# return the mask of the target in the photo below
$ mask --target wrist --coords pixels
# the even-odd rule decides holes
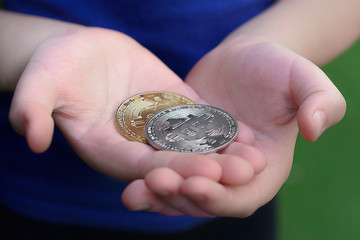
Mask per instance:
[[[270,42],[279,44],[304,57],[318,65],[322,65],[334,58],[352,44],[359,37],[360,33],[359,27],[360,19],[358,12],[360,8],[360,2],[357,0],[335,1],[328,1],[324,0],[320,1],[303,0],[303,1],[282,0],[278,1],[265,11],[233,31],[227,38],[228,40],[235,39],[249,38],[254,39],[259,42]]]
[[[17,82],[34,52],[43,42],[50,38],[62,35],[80,28],[84,28],[84,26],[60,21],[16,13],[0,10],[0,34],[2,37],[0,40],[0,47],[3,51],[0,51],[0,91],[13,91],[17,83]]]

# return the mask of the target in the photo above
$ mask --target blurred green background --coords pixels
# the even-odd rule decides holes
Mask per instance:
[[[356,125],[360,123],[360,113],[358,105],[360,101],[360,40],[340,56],[322,68],[343,94],[347,102],[347,112],[344,118],[340,123],[326,131],[320,139],[314,143],[307,142],[299,136],[296,147],[293,167],[289,178],[278,194],[278,240],[337,240],[341,239],[350,240],[360,240],[360,190],[359,186],[360,178],[360,157],[357,151],[360,150],[359,142],[360,128]],[[0,8],[3,2],[0,0]]]
[[[278,194],[278,204],[279,240],[316,240],[331,240],[335,239],[356,240],[360,239],[360,162],[359,149],[360,129],[358,125],[360,121],[360,113],[359,109],[360,99],[360,40],[344,53],[322,68],[342,93],[347,101],[347,112],[343,120],[338,124],[327,130],[319,140],[313,143],[306,142],[300,135],[296,146],[293,168],[289,178]]]

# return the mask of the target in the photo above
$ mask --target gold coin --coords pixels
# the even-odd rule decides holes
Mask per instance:
[[[147,142],[145,134],[145,125],[148,120],[156,113],[167,108],[179,105],[195,104],[195,102],[188,98],[179,94],[170,92],[144,92],[130,97],[120,104],[116,112],[116,124],[119,130],[123,136],[130,140],[145,143]]]

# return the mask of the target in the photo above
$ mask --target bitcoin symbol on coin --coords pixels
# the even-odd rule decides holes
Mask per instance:
[[[144,92],[130,97],[120,104],[116,112],[116,124],[119,130],[123,136],[130,140],[139,142],[146,143],[146,139],[144,130],[146,122],[156,113],[164,109],[175,106],[179,105],[190,104],[195,104],[195,102],[188,98],[179,94],[170,92]]]

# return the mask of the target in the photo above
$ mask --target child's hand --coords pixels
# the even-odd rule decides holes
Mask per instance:
[[[264,153],[267,161],[265,169],[245,184],[234,185],[199,176],[184,177],[170,169],[157,169],[147,174],[145,181],[139,180],[132,184],[143,190],[143,196],[148,195],[147,199],[141,199],[128,205],[133,208],[137,206],[146,206],[149,211],[154,210],[167,214],[174,215],[183,213],[196,216],[225,216],[244,217],[249,215],[274,197],[289,175],[292,164],[295,143],[299,128],[301,134],[306,140],[313,141],[317,139],[325,129],[338,122],[343,117],[345,110],[345,102],[339,91],[319,68],[307,60],[280,46],[272,43],[232,42],[225,42],[207,55],[195,66],[187,77],[186,82],[206,101],[210,104],[225,109],[231,113],[240,121],[248,125],[255,134],[253,145],[256,149]],[[226,162],[221,168],[229,170],[225,173],[231,176],[238,174],[238,168],[232,168]],[[221,153],[237,155],[231,145]],[[131,184],[124,194],[133,194]]]
[[[176,92],[186,96],[199,103],[204,103],[193,90],[152,54],[132,39],[118,32],[95,28],[80,28],[61,35],[46,39],[35,51],[17,85],[10,112],[10,120],[15,129],[26,137],[29,147],[35,152],[44,152],[51,143],[54,123],[58,126],[76,153],[91,167],[115,178],[123,180],[132,180],[142,178],[150,171],[159,167],[168,167],[184,178],[192,176],[203,176],[217,182],[240,184],[248,181],[253,177],[255,172],[260,172],[265,164],[264,156],[246,143],[253,143],[253,135],[250,129],[240,124],[239,141],[243,141],[242,145],[235,144],[227,151],[227,155],[191,155],[165,151],[156,151],[146,144],[130,141],[124,138],[118,131],[115,124],[115,112],[120,103],[130,96],[141,92],[159,90]],[[227,171],[234,171],[228,167],[229,164],[243,173],[232,175]],[[249,162],[243,158],[250,158]]]

